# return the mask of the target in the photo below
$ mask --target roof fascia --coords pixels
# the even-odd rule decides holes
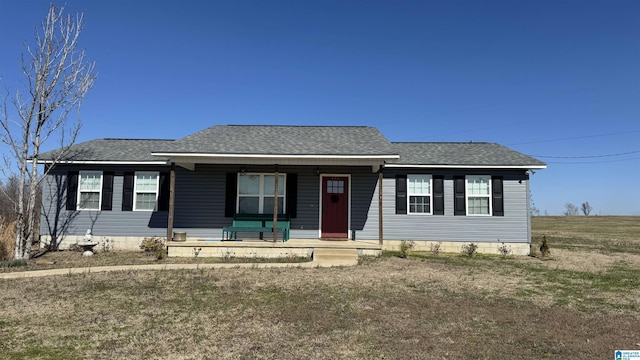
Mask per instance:
[[[416,165],[410,164],[386,164],[385,167],[388,168],[441,168],[452,169],[456,168],[460,169],[531,169],[538,170],[545,169],[548,167],[545,165],[449,165],[435,164],[431,165],[425,164]]]
[[[334,155],[312,154],[307,155],[285,154],[230,154],[208,153],[170,153],[152,152],[151,155],[161,157],[169,157],[174,159],[185,158],[207,158],[211,159],[226,158],[244,158],[267,159],[334,159],[338,160],[345,159],[345,160],[352,159],[388,160],[399,159],[400,156],[396,154],[376,155]]]
[[[79,164],[81,165],[85,164],[98,165],[167,165],[170,163],[167,161],[110,161],[88,160],[76,160],[62,161],[42,160],[38,160],[37,164],[50,164],[73,165]],[[32,160],[28,160],[28,162],[32,162]]]

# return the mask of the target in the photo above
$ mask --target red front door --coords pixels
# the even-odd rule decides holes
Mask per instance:
[[[321,236],[324,238],[348,238],[349,198],[348,197],[349,192],[348,188],[349,184],[348,177],[323,177],[322,182],[322,223]]]

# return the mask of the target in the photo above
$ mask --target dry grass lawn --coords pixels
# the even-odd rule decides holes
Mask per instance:
[[[587,232],[584,226],[573,226],[573,221],[589,222],[592,218],[534,218],[534,243],[545,233],[551,243],[551,256],[543,260],[534,257],[464,256],[452,254],[415,253],[405,260],[388,253],[380,259],[364,259],[359,266],[327,269],[227,269],[184,271],[134,271],[61,276],[23,280],[0,280],[0,354],[7,359],[286,359],[315,358],[358,359],[429,359],[458,358],[471,359],[612,358],[615,349],[640,349],[640,232],[636,231],[640,218],[611,218]]]

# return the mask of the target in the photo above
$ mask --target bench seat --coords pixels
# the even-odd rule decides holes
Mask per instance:
[[[273,215],[265,214],[235,214],[233,221],[232,226],[224,227],[222,233],[222,240],[235,240],[237,237],[237,233],[259,233],[262,240],[263,236],[263,233],[273,233]],[[286,242],[289,238],[290,226],[290,221],[288,215],[278,215],[277,230],[278,233],[282,233],[282,240]]]

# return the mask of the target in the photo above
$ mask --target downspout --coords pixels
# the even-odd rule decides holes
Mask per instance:
[[[531,215],[532,217],[531,209],[531,200],[530,183],[529,170],[527,170],[526,172],[525,170],[526,182],[526,199],[527,212],[526,210],[527,216],[527,242],[530,246],[529,247],[529,251],[528,255],[531,255],[530,252],[532,242],[531,223]]]
[[[175,163],[171,161],[170,178],[169,204],[169,210],[167,228],[167,241],[173,241],[173,232],[174,214],[175,192]]]
[[[274,191],[274,197],[273,220],[273,242],[275,243],[277,240],[277,236],[278,228],[277,230],[278,220],[278,185],[279,171],[277,163],[275,167]]]
[[[379,227],[379,245],[382,246],[383,244],[383,170],[384,166],[382,165],[378,172],[378,197],[379,213],[378,217]]]

